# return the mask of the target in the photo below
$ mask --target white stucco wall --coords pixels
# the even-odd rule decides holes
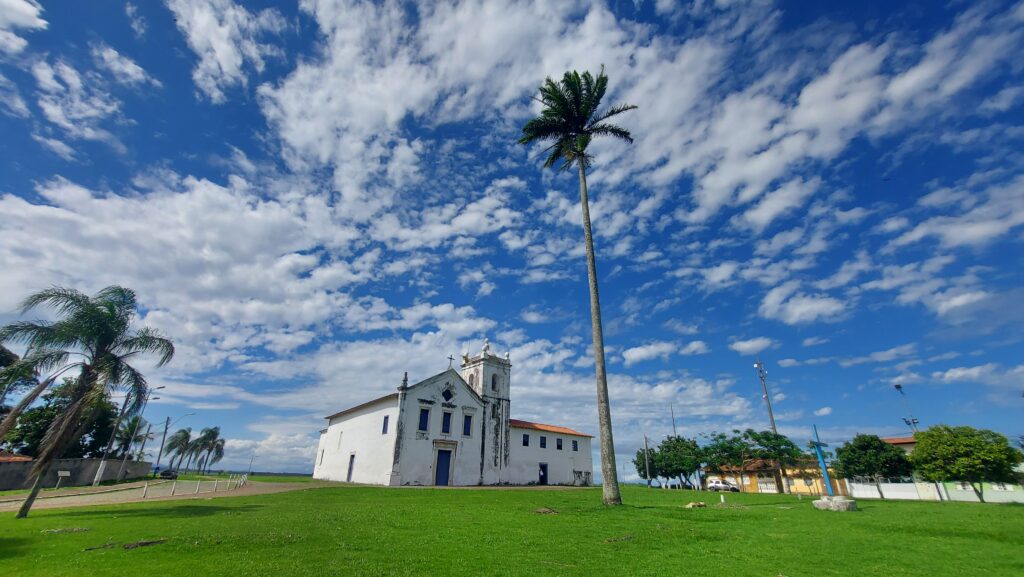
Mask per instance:
[[[539,481],[539,463],[548,463],[548,484],[555,485],[560,484],[564,485],[581,484],[580,480],[574,475],[573,471],[583,471],[590,474],[586,476],[588,483],[593,483],[593,468],[591,448],[591,438],[516,427],[511,427],[511,442],[509,483],[518,485],[535,484]],[[530,438],[529,447],[523,447],[522,440],[524,434],[528,434]],[[547,448],[540,448],[540,436],[547,437]],[[572,451],[572,440],[578,441],[578,451]],[[557,441],[561,437],[563,445],[562,451],[557,449]]]
[[[330,419],[327,429],[321,435],[313,477],[321,480],[346,481],[350,456],[355,455],[351,482],[369,484],[386,485],[390,482],[396,436],[398,415],[398,399],[389,399],[360,409],[342,416]],[[382,434],[384,415],[389,417],[388,434]]]
[[[402,439],[399,451],[399,485],[434,486],[437,449],[453,450],[449,484],[466,486],[480,484],[481,441],[483,406],[455,372],[451,370],[409,388],[406,394],[402,422]],[[430,409],[428,429],[425,433],[418,430],[420,408]],[[449,412],[453,415],[450,434],[442,433],[442,412]],[[465,414],[473,415],[473,421],[470,436],[463,436],[463,418]],[[444,389],[450,389],[454,395],[449,402],[443,399]]]

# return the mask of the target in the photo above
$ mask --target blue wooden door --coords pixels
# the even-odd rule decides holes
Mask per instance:
[[[449,473],[451,461],[451,450],[438,450],[437,457],[437,461],[435,473],[435,486],[445,486],[449,485]]]
[[[548,463],[539,463],[539,474],[538,485],[548,485]]]

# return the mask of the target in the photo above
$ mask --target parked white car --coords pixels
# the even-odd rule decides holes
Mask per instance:
[[[739,492],[739,488],[736,486],[726,481],[718,479],[715,479],[708,482],[707,486],[707,490],[712,491],[716,491]]]

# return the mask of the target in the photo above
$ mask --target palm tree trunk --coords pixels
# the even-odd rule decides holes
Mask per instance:
[[[47,466],[45,470],[40,472],[36,477],[30,492],[21,506],[15,518],[26,518],[36,499],[38,494],[41,490],[42,486],[42,482],[49,470],[49,466]]]
[[[605,362],[601,314],[599,301],[598,282],[592,235],[585,167],[579,162],[579,182],[590,297],[593,342],[595,361],[600,439],[601,466],[603,482],[603,501],[605,505],[621,505],[621,498],[617,475]]]

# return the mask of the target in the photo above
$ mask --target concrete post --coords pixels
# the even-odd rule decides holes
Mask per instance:
[[[148,481],[144,484],[144,488],[142,497],[144,500],[147,496],[148,490]]]
[[[175,491],[176,485],[176,480],[175,480],[173,481],[172,482],[172,487],[171,489],[170,496],[173,496]]]

